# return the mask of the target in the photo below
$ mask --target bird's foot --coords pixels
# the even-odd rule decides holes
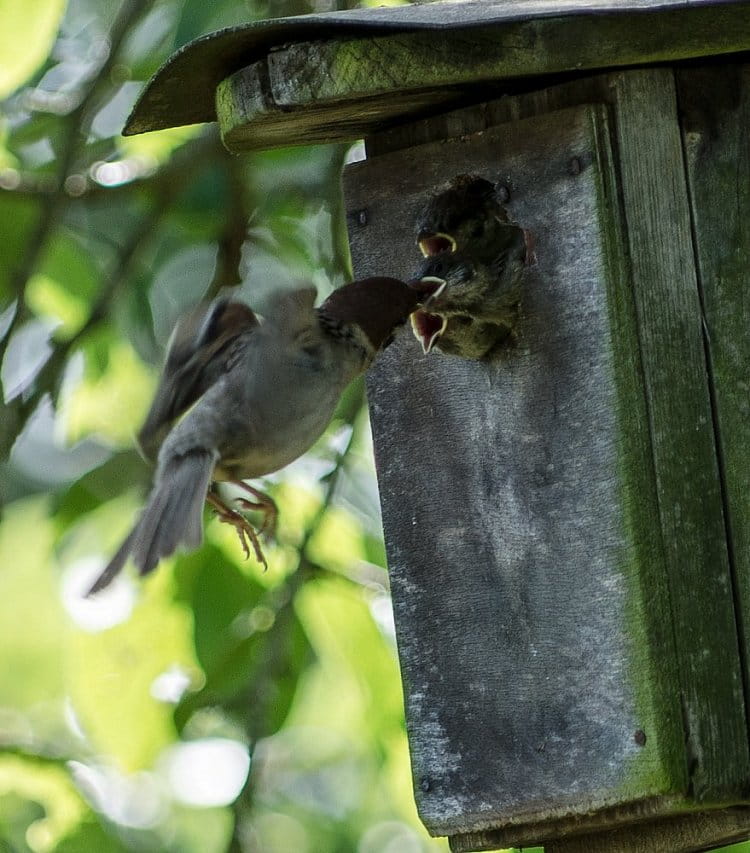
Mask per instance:
[[[267,571],[268,563],[262,550],[258,534],[255,529],[241,513],[229,507],[217,496],[209,491],[206,499],[214,509],[220,522],[229,524],[234,527],[244,552],[245,558],[250,558],[250,544],[257,560]]]
[[[272,539],[275,535],[278,517],[278,509],[275,502],[270,496],[240,480],[236,480],[232,483],[253,495],[256,500],[252,501],[242,498],[236,499],[236,503],[244,509],[250,511],[260,511],[263,515],[263,519],[258,532],[268,540]]]

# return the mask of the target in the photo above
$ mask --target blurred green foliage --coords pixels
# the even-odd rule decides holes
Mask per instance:
[[[163,348],[175,319],[189,305],[224,288],[236,288],[259,310],[268,291],[300,277],[314,280],[322,295],[349,274],[338,177],[346,150],[340,146],[288,150],[238,158],[226,154],[213,127],[190,127],[125,139],[118,132],[144,81],[179,45],[216,28],[263,17],[319,11],[313,0],[68,0],[0,0],[0,97],[6,97],[0,116],[0,376],[4,397],[0,430],[2,520],[0,542],[0,852],[114,853],[130,850],[188,853],[412,853],[448,849],[444,841],[428,839],[415,813],[368,428],[361,383],[350,388],[326,436],[309,455],[266,483],[281,508],[278,541],[268,549],[269,571],[245,560],[231,530],[209,521],[203,549],[167,562],[143,584],[124,577],[95,601],[81,596],[129,527],[152,476],[133,448],[133,436],[146,412]]]
[[[205,547],[166,563],[144,584],[127,577],[94,601],[81,594],[126,531],[150,483],[151,472],[133,450],[133,438],[149,403],[165,343],[178,314],[199,299],[232,287],[261,311],[268,291],[299,278],[313,279],[322,295],[349,275],[339,188],[343,146],[297,149],[238,159],[223,150],[214,127],[193,127],[125,139],[118,132],[143,83],[176,47],[207,31],[256,18],[316,11],[308,1],[117,0],[0,0],[0,96],[5,97],[0,120],[0,360],[4,403],[0,425],[3,463],[0,543],[0,851],[95,853],[130,850],[208,853],[227,851],[420,851],[445,849],[445,843],[428,839],[415,814],[362,384],[350,388],[329,431],[310,455],[267,482],[281,509],[278,541],[268,549],[269,571],[244,558],[233,532],[209,519]]]

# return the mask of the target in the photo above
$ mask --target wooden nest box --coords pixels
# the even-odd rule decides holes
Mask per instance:
[[[543,843],[548,853],[673,853],[702,850],[750,836],[750,755],[748,738],[750,581],[750,63],[750,3],[701,0],[489,0],[374,9],[265,22],[205,36],[176,54],[149,84],[129,121],[128,133],[216,119],[231,151],[365,138],[367,159],[348,167],[344,179],[355,273],[408,276],[420,259],[414,240],[414,218],[429,194],[458,173],[478,174],[503,187],[510,216],[535,235],[537,263],[527,273],[516,342],[498,358],[475,360],[422,351],[407,329],[385,353],[370,376],[369,393],[417,803],[429,832],[449,836],[454,852]]]

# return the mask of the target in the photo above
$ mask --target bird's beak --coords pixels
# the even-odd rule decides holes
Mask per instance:
[[[447,280],[434,276],[424,276],[408,282],[409,286],[425,297],[421,301],[422,306],[425,307],[435,302],[445,289],[447,285]]]
[[[445,251],[454,252],[457,250],[457,244],[455,239],[449,234],[442,232],[424,233],[418,236],[418,246],[424,257],[430,257]]]
[[[430,313],[419,309],[410,315],[412,330],[415,336],[420,343],[425,354],[429,353],[437,340],[443,333],[447,325],[447,319],[444,315]]]
[[[423,309],[434,303],[447,287],[447,280],[434,276],[424,276],[420,278],[409,282],[409,286],[426,296],[422,301],[422,307],[413,312],[410,316],[412,330],[415,336],[420,343],[425,354],[429,353],[437,340],[445,330],[447,323],[447,318],[440,314],[431,312]]]

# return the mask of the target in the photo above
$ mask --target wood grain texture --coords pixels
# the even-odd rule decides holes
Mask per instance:
[[[229,89],[234,96],[218,95],[217,116],[225,144],[233,151],[285,145],[354,139],[453,102],[487,100],[486,84],[507,86],[523,78],[721,54],[750,49],[750,2],[734,4],[630,11],[623,8],[621,14],[514,18],[487,27],[432,30],[291,44],[268,54],[263,75],[269,86],[263,97],[251,90],[259,76],[254,66],[234,72],[219,87],[220,92]]]
[[[411,31],[465,30],[483,26],[500,27],[522,20],[538,20],[548,17],[576,17],[604,15],[647,16],[664,9],[676,10],[700,6],[721,8],[732,5],[738,0],[458,0],[460,1],[358,9],[253,22],[202,36],[176,51],[147,84],[128,119],[124,131],[126,135],[188,124],[216,120],[214,94],[219,83],[233,73],[262,59],[271,51],[283,45]]]
[[[417,92],[396,92],[370,99],[331,103],[320,109],[298,111],[279,104],[275,101],[268,79],[267,63],[262,60],[228,77],[219,83],[216,90],[216,112],[223,143],[232,152],[269,149],[294,145],[326,143],[358,139],[366,132],[389,122],[383,116],[416,116],[432,112],[439,106],[448,109],[456,106],[464,100],[462,94],[454,90],[424,90]]]
[[[349,207],[367,209],[367,226],[351,231],[355,269],[407,274],[417,258],[412,235],[392,224],[412,221],[426,194],[448,177],[469,169],[488,176],[513,175],[512,216],[535,233],[539,263],[527,282],[520,345],[497,362],[475,362],[444,356],[420,357],[415,341],[403,335],[378,365],[369,387],[417,797],[422,818],[433,833],[456,835],[483,827],[533,824],[538,841],[541,818],[553,822],[631,801],[643,816],[666,807],[687,789],[677,675],[672,662],[668,603],[639,360],[618,355],[621,345],[636,346],[635,317],[622,256],[615,252],[609,180],[607,116],[599,109],[587,107],[493,128],[473,137],[427,145],[351,167],[346,181]],[[585,166],[578,175],[568,169],[574,156]],[[516,841],[525,834],[517,828],[502,839]]]
[[[750,775],[743,691],[719,474],[703,340],[702,313],[698,292],[673,74],[669,69],[616,74],[618,140],[629,251],[632,266],[640,347],[646,385],[662,534],[673,601],[675,639],[681,676],[683,708],[692,797],[716,802],[737,795]],[[703,636],[696,644],[696,630]]]
[[[453,850],[489,850],[640,821],[687,807],[742,800],[750,779],[741,671],[706,368],[701,341],[702,318],[690,243],[690,225],[673,82],[669,71],[637,72],[598,76],[420,121],[367,140],[369,162],[351,168],[346,183],[350,209],[366,213],[351,219],[352,250],[358,274],[405,274],[415,254],[410,237],[392,224],[413,219],[419,197],[462,169],[484,172],[510,187],[512,214],[547,244],[528,288],[520,351],[501,364],[461,364],[447,356],[423,360],[402,338],[371,377],[370,394],[418,802],[428,828],[450,832]],[[560,716],[530,711],[528,703],[549,704],[536,661],[524,661],[518,645],[544,634],[545,665],[590,698],[584,717],[601,698],[597,685],[608,660],[611,678],[627,685],[626,693],[651,748],[637,752],[615,794],[599,774],[597,741],[579,769],[586,780],[567,801],[571,789],[560,741],[552,760],[561,784],[544,789],[528,741],[556,738]],[[548,318],[578,332],[599,355],[591,376],[576,376],[582,428],[596,434],[571,445],[593,463],[576,474],[580,490],[597,490],[608,460],[618,460],[604,480],[617,496],[614,502],[599,493],[595,510],[570,521],[571,492],[560,491],[550,513],[550,488],[565,466],[543,476],[532,451],[555,452],[559,434],[547,408],[565,412],[577,347],[549,340]],[[610,113],[598,112],[585,146],[556,129],[546,151],[547,169],[538,161],[541,142],[519,118],[592,101],[610,104]],[[590,616],[576,594],[607,605],[590,624],[594,636],[612,619],[627,637],[620,646],[601,646],[585,684],[569,674],[577,632]],[[575,156],[596,188],[596,202],[589,206],[555,187]],[[734,832],[732,821],[703,824],[685,816],[685,837],[715,825],[717,844]],[[598,322],[575,326],[576,299],[597,307]],[[465,646],[487,651],[469,680]],[[593,595],[585,566],[594,565],[607,594]],[[481,756],[463,749],[464,737],[482,742]],[[657,838],[661,830],[652,825],[632,838]],[[475,134],[436,145],[427,140],[463,133]],[[457,722],[451,702],[471,717]],[[490,672],[486,694],[481,666]],[[626,849],[613,839],[611,853]],[[511,696],[495,696],[508,684]]]
[[[268,55],[269,78],[275,102],[281,106],[296,107],[340,100],[355,100],[412,89],[439,88],[563,72],[653,62],[733,52],[750,48],[750,19],[748,3],[721,8],[705,7],[660,10],[649,15],[542,18],[512,22],[500,28],[473,29],[447,32],[419,32],[291,45]]]
[[[680,71],[678,75],[680,108],[701,293],[705,319],[704,342],[709,362],[724,488],[725,511],[733,565],[745,671],[746,697],[750,676],[747,665],[750,658],[750,418],[750,226],[750,72],[750,65],[725,65]]]
[[[554,842],[545,846],[545,853],[638,853],[697,853],[746,839],[750,834],[750,808],[731,808],[726,810],[696,813],[654,823],[640,824],[626,828],[609,830],[605,833],[591,835]]]
[[[742,695],[745,678],[738,657],[737,624],[731,610],[736,588],[743,597],[749,585],[740,577],[735,580],[728,561],[718,461],[711,461],[710,448],[717,450],[702,333],[703,321],[690,236],[690,217],[680,148],[679,117],[671,71],[666,69],[601,75],[494,102],[471,111],[470,126],[513,120],[540,112],[590,101],[610,103],[618,130],[619,157],[627,185],[622,206],[627,215],[626,252],[632,259],[635,297],[639,305],[640,344],[651,376],[650,407],[656,420],[654,450],[657,467],[661,466],[660,498],[665,528],[672,544],[670,562],[672,604],[678,616],[678,646],[686,688],[684,709],[691,755],[694,796],[721,797],[722,789],[736,792],[747,772],[748,763]],[[742,384],[747,357],[742,353],[747,305],[743,261],[748,232],[742,225],[743,160],[742,113],[722,165],[734,193],[740,193],[735,211],[736,225],[723,230],[726,217],[719,212],[729,190],[719,191],[709,168],[703,178],[701,198],[712,201],[712,231],[724,234],[719,242],[706,238],[706,250],[736,256],[735,277],[725,285],[720,311],[730,331],[718,346],[733,348],[728,386],[736,389],[733,427],[728,433],[734,435],[732,471],[743,471],[734,485],[735,500],[746,501],[744,452],[747,422],[742,420]],[[368,153],[401,149],[408,141],[410,126],[383,133],[368,143]],[[731,101],[739,103],[739,81],[732,65],[714,67],[715,85],[735,94]],[[437,119],[445,130],[455,127],[461,112]],[[422,121],[410,128],[422,139],[430,122]],[[695,626],[707,639],[707,647],[694,643]],[[720,593],[707,602],[703,597],[707,584]],[[737,518],[746,519],[745,503],[738,503]],[[748,554],[748,549],[735,542],[734,552]],[[722,99],[714,92],[714,103],[726,103],[728,94]]]

